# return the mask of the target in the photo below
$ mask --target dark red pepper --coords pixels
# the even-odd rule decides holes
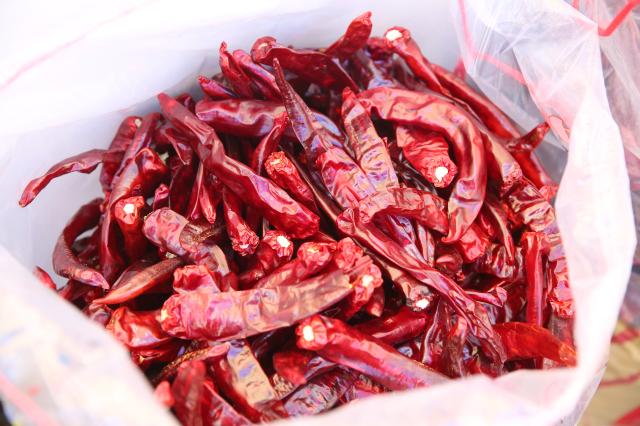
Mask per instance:
[[[328,55],[334,56],[340,59],[347,59],[360,49],[366,46],[367,41],[371,33],[372,27],[371,16],[371,12],[365,12],[365,13],[353,19],[342,36],[327,48],[323,51]]]
[[[144,255],[148,243],[142,232],[143,219],[147,206],[142,196],[136,196],[134,197],[124,198],[120,200],[115,204],[113,212],[114,216],[123,236],[125,253],[130,262],[139,259]]]
[[[222,192],[223,206],[224,216],[228,235],[230,239],[233,250],[243,257],[253,253],[257,247],[260,240],[253,230],[250,228],[242,216],[242,211],[240,199],[235,194],[225,187]]]

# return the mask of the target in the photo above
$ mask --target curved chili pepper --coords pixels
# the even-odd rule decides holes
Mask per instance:
[[[506,259],[507,263],[511,265],[515,264],[515,247],[512,236],[509,229],[508,219],[506,214],[502,208],[500,202],[493,197],[487,197],[483,205],[479,218],[478,224],[485,232],[498,240],[505,249]],[[483,223],[487,224],[483,228]]]
[[[202,100],[196,104],[196,116],[201,120],[209,124],[220,132],[236,136],[261,138],[266,136],[273,128],[278,117],[286,116],[287,111],[282,103],[269,101],[255,100],[246,100],[228,99],[230,100],[214,101]],[[327,136],[333,146],[342,146],[343,135],[333,121],[321,113],[312,111],[313,117],[328,131]],[[285,131],[285,136],[296,137],[290,126]]]
[[[372,381],[366,376],[362,374],[358,374],[351,388],[347,390],[340,400],[340,404],[346,404],[356,400],[365,398],[385,392],[385,388],[377,384]]]
[[[188,214],[188,211],[192,190],[196,182],[196,175],[192,164],[187,165],[183,165],[177,168],[169,187],[169,207],[173,210],[184,215]]]
[[[489,245],[488,237],[480,227],[474,223],[467,230],[458,241],[455,242],[455,246],[464,259],[465,263],[473,262],[484,255]]]
[[[548,241],[544,235],[540,233],[525,232],[520,240],[523,248],[524,264],[524,268],[527,279],[527,297],[526,318],[527,322],[535,325],[542,326],[543,322],[543,310],[546,304],[544,298],[545,284],[545,280],[543,258],[549,251]]]
[[[178,369],[176,377],[171,386],[171,392],[175,401],[173,409],[180,423],[184,425],[194,426],[202,423],[202,416],[200,406],[204,391],[204,385],[206,378],[206,365],[201,361],[184,362]]]
[[[160,184],[154,192],[154,195],[151,207],[151,210],[156,210],[163,207],[168,207],[169,191],[169,187],[164,184]]]
[[[239,281],[242,288],[249,288],[251,284],[256,282],[281,265],[291,259],[294,249],[293,244],[286,234],[276,231],[267,231],[258,246],[246,269],[239,277]]]
[[[201,292],[192,292],[171,296],[163,305],[162,323],[165,330],[176,337],[195,339],[228,340],[246,337],[291,325],[303,318],[323,310],[344,298],[352,291],[348,276],[341,271],[334,271],[311,278],[293,286],[255,289],[225,293],[210,294]],[[226,306],[235,306],[233,313],[226,310]]]
[[[264,163],[265,170],[270,178],[277,184],[288,192],[292,198],[308,207],[310,210],[317,211],[314,199],[313,194],[308,186],[301,178],[296,168],[282,151],[278,151],[270,154]]]
[[[264,136],[254,151],[251,160],[251,167],[257,174],[262,175],[264,166],[266,160],[272,153],[276,151],[286,128],[288,120],[285,113],[283,115],[275,118],[273,127],[269,133]]]
[[[192,162],[194,154],[188,138],[181,134],[174,128],[166,124],[157,129],[155,132],[154,137],[156,144],[167,144],[172,146],[181,162],[185,165],[190,165]]]
[[[284,402],[285,409],[289,415],[293,417],[310,415],[322,413],[337,404],[340,399],[350,388],[355,380],[355,374],[347,369],[337,368],[314,378],[305,385],[294,391]]]
[[[143,219],[144,212],[147,207],[143,196],[137,196],[121,199],[115,204],[113,212],[114,216],[123,236],[125,252],[130,262],[136,260],[143,256],[147,247],[147,241],[142,233]]]
[[[168,334],[160,327],[160,310],[146,311],[134,311],[125,306],[122,306],[114,311],[109,322],[106,327],[113,336],[128,347],[134,349],[140,349],[156,347],[166,343],[174,338]]]
[[[241,414],[237,412],[235,408],[216,392],[215,387],[211,381],[205,381],[202,399],[202,409],[203,424],[208,425],[241,426],[250,426],[252,423]]]
[[[226,42],[222,42],[219,49],[219,62],[222,73],[233,89],[234,92],[238,94],[240,98],[246,98],[250,99],[254,97],[254,93],[250,79],[238,65],[232,54],[227,51],[227,46]]]
[[[536,188],[532,183],[522,180],[508,193],[505,199],[511,211],[515,214],[519,221],[525,225],[530,230],[536,232],[542,232],[545,230],[555,228],[555,214],[552,206],[547,200]]]
[[[464,347],[467,339],[468,329],[468,324],[466,320],[459,316],[455,316],[449,311],[448,317],[445,323],[444,331],[445,335],[444,344],[442,352],[442,361],[445,367],[445,372],[448,376],[453,378],[467,376],[468,372],[464,364]]]
[[[464,260],[459,250],[456,246],[449,246],[440,244],[436,248],[434,266],[436,269],[453,278],[456,279],[460,276],[464,262]]]
[[[472,119],[466,112],[434,95],[384,87],[368,90],[359,94],[359,98],[367,110],[375,109],[382,118],[404,124],[415,125],[443,133],[452,144],[454,154],[458,162],[459,174],[452,190],[448,205],[449,215],[449,233],[442,241],[453,242],[459,239],[477,217],[485,197],[487,172],[484,146],[481,134],[474,124]]]
[[[511,153],[532,153],[540,144],[551,128],[546,122],[543,122],[528,133],[518,138],[510,140],[506,143],[505,148]]]
[[[448,230],[448,219],[444,209],[444,201],[437,196],[429,192],[422,191],[412,188],[405,188],[398,187],[387,189],[365,199],[360,202],[357,206],[357,213],[362,223],[366,224],[371,223],[375,215],[380,214],[389,213],[412,218],[430,228],[442,234],[446,234]],[[460,241],[465,237],[463,236]]]
[[[199,84],[202,91],[213,100],[218,100],[235,98],[238,96],[232,91],[219,82],[215,80],[207,78],[206,76],[200,75],[198,79]]]
[[[57,291],[57,286],[49,274],[43,269],[38,266],[37,265],[34,269],[33,273],[44,286],[55,291],[56,289]]]
[[[443,87],[439,81],[433,69],[431,64],[423,55],[417,43],[413,40],[409,31],[405,28],[396,26],[391,28],[385,32],[384,39],[388,48],[401,57],[407,63],[414,74],[424,82],[429,88],[438,93],[445,95],[449,94],[448,90]]]
[[[458,169],[456,165],[451,159],[449,155],[449,146],[442,136],[428,132],[422,129],[403,125],[397,125],[396,130],[397,145],[403,150],[404,156],[411,165],[429,182],[438,187],[443,188],[448,186],[456,176]]]
[[[336,57],[340,59],[347,59],[352,56],[355,52],[365,47],[372,30],[371,12],[366,12],[352,20],[343,35],[337,40],[324,50],[325,54]]]
[[[121,199],[134,195],[134,190],[139,190],[143,185],[144,178],[139,165],[149,163],[145,157],[136,161],[139,152],[150,145],[154,131],[160,120],[160,114],[152,113],[143,117],[131,143],[125,152],[120,168],[114,176],[112,183],[112,190],[105,211],[101,228],[100,255],[100,264],[102,273],[107,281],[112,281],[123,268],[123,262],[120,255],[114,247],[115,243],[112,236],[112,215],[115,204]],[[152,185],[148,185],[147,190],[152,191]]]
[[[108,290],[109,285],[102,274],[96,270],[81,263],[73,252],[71,247],[76,238],[84,232],[97,226],[100,218],[100,206],[103,200],[101,199],[95,199],[81,207],[66,225],[58,239],[54,248],[52,260],[54,270],[56,274],[82,283],[90,286],[101,287]]]
[[[519,268],[514,259],[510,259],[504,246],[496,244],[491,244],[486,251],[484,257],[482,257],[476,267],[478,272],[493,275],[499,278],[512,278]]]
[[[188,252],[180,243],[180,234],[188,222],[186,218],[167,208],[162,208],[154,211],[144,219],[143,232],[147,239],[157,246],[162,248],[178,256],[186,256]]]
[[[414,225],[416,232],[416,239],[417,245],[423,257],[428,265],[433,267],[435,258],[435,240],[432,234],[420,223],[416,222]]]
[[[380,66],[373,60],[367,52],[363,51],[357,51],[351,56],[350,61],[355,81],[366,89],[371,89],[377,87],[381,87],[385,86],[390,87],[397,87],[401,85],[391,74],[388,69]]]
[[[237,67],[247,75],[251,81],[256,87],[262,95],[263,98],[267,100],[280,100],[280,94],[273,75],[259,64],[255,63],[249,54],[243,50],[236,50],[232,53]]]
[[[466,295],[464,291],[453,281],[436,270],[428,266],[424,261],[411,256],[392,240],[376,228],[362,224],[352,209],[347,209],[339,216],[336,224],[341,231],[348,235],[357,239],[381,256],[408,272],[420,281],[438,291],[454,308],[457,312],[468,320],[473,334],[479,339],[482,347],[485,351],[487,356],[497,361],[502,361],[504,354],[499,342],[495,337],[485,310]]]
[[[43,175],[30,181],[25,188],[19,201],[19,204],[22,208],[31,203],[40,192],[55,178],[74,172],[88,174],[94,171],[103,161],[103,157],[108,151],[100,149],[93,149],[74,156],[70,157],[59,162],[54,165]]]
[[[499,196],[504,196],[515,184],[522,179],[523,173],[519,164],[506,148],[496,141],[489,135],[485,135],[484,140],[488,175],[490,180],[497,183]]]
[[[120,167],[124,152],[128,147],[134,136],[138,127],[141,123],[141,118],[136,116],[129,116],[122,121],[111,142],[107,151],[103,157],[102,168],[100,175],[100,182],[103,192],[106,193],[110,191],[113,178]]]
[[[200,163],[196,172],[185,212],[186,218],[191,221],[199,220],[202,215],[200,208],[200,199],[205,190],[204,186],[205,172],[203,165]]]
[[[217,207],[221,200],[221,191],[222,185],[216,176],[210,173],[204,173],[199,200],[200,210],[205,219],[211,224],[216,223],[217,211]]]
[[[336,250],[336,243],[305,242],[298,248],[296,258],[282,265],[257,282],[252,288],[271,288],[281,286],[291,286],[321,271],[332,260],[334,251]]]
[[[327,54],[312,50],[300,49],[294,49],[280,45],[273,37],[262,37],[257,39],[251,49],[251,56],[255,62],[273,66],[275,61],[279,61],[282,67],[294,73],[303,79],[325,88],[330,88],[341,90],[345,87],[350,87],[355,91],[359,90],[347,72]]]
[[[565,366],[576,366],[576,352],[570,345],[563,342],[552,334],[551,332],[539,326],[533,324],[516,322],[495,324],[494,329],[501,338],[507,353],[507,360],[546,358],[552,360]]]
[[[144,269],[127,279],[120,282],[117,288],[116,287],[105,296],[94,300],[93,303],[98,304],[118,304],[126,302],[133,299],[170,279],[175,270],[183,264],[182,260],[178,258],[170,258],[161,261]]]
[[[390,346],[376,339],[347,326],[343,322],[318,315],[314,315],[300,323],[296,329],[298,337],[297,343],[299,347],[315,351],[321,356],[339,364],[365,374],[389,389],[398,390],[403,390],[443,383],[447,381],[446,377],[426,366],[403,356]]]
[[[224,212],[224,216],[228,235],[231,241],[232,249],[242,256],[245,256],[253,253],[257,247],[259,242],[259,238],[251,228],[246,223],[242,216],[241,204],[239,198],[225,186],[222,193]]]

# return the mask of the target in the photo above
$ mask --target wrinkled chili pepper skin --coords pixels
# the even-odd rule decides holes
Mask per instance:
[[[235,194],[225,187],[222,192],[222,196],[224,209],[224,216],[228,234],[231,241],[232,249],[242,256],[245,256],[253,253],[257,247],[259,242],[259,238],[251,228],[247,224],[242,216],[241,204],[239,199]]]
[[[485,147],[485,151],[487,163],[487,170],[489,179],[497,183],[499,195],[504,195],[512,188],[514,184],[521,180],[523,176],[522,170],[519,164],[506,148],[499,143],[491,136],[484,137]]]
[[[143,196],[136,196],[122,199],[117,202],[114,207],[114,216],[123,236],[124,242],[124,248],[129,261],[135,261],[143,256],[147,247],[147,241],[142,233],[143,219],[144,212],[147,207]]]
[[[231,404],[230,404],[216,392],[213,382],[207,381],[204,386],[202,410],[203,424],[209,425],[232,426],[250,426],[252,423],[245,417],[236,411]]]
[[[30,181],[24,190],[18,204],[23,207],[31,203],[40,192],[55,178],[74,172],[84,173],[87,174],[92,172],[103,162],[103,157],[108,151],[99,149],[94,149],[65,159],[54,165],[43,175]]]
[[[365,13],[353,19],[342,36],[323,51],[325,54],[336,57],[340,59],[346,59],[352,56],[357,51],[365,47],[372,30],[371,12],[365,12]]]
[[[219,64],[223,75],[233,88],[234,92],[238,94],[240,98],[253,98],[253,89],[250,79],[238,65],[232,54],[228,52],[226,43],[222,42],[219,49]]]
[[[238,96],[232,91],[224,86],[219,82],[201,75],[198,79],[199,84],[203,92],[213,100],[219,100],[235,98]]]
[[[124,153],[131,142],[136,132],[137,128],[141,123],[141,118],[136,116],[129,116],[122,121],[111,142],[107,151],[103,157],[102,168],[100,175],[100,183],[104,193],[110,192],[113,178],[120,166]]]
[[[251,160],[251,167],[259,175],[263,174],[264,166],[266,160],[273,152],[277,151],[278,146],[286,128],[287,122],[286,114],[278,117],[276,116],[273,127],[270,132],[265,135],[260,142],[253,153]]]
[[[103,199],[96,199],[81,207],[78,211],[67,224],[58,239],[54,248],[52,262],[53,268],[56,274],[82,283],[88,285],[108,289],[109,285],[104,276],[96,270],[81,263],[73,252],[71,247],[76,238],[85,231],[91,229],[97,225],[100,217],[100,205]]]
[[[308,383],[295,391],[290,395],[284,403],[285,409],[289,415],[293,417],[310,415],[322,413],[334,406],[353,384],[356,375],[347,369],[337,368],[313,379]]]
[[[289,326],[303,318],[327,308],[345,297],[352,291],[348,277],[339,271],[312,278],[294,286],[256,289],[226,293],[209,294],[201,292],[193,292],[171,296],[163,305],[163,328],[169,333],[177,337],[194,339],[227,340],[246,337],[279,328]],[[233,314],[225,309],[235,306]]]
[[[250,55],[246,52],[242,50],[235,50],[233,53],[233,58],[236,62],[236,66],[246,74],[261,94],[264,99],[269,100],[276,100],[280,99],[280,94],[273,75],[262,66],[254,62]]]
[[[204,363],[200,361],[194,361],[185,363],[179,367],[177,375],[171,387],[171,393],[174,399],[174,411],[180,422],[184,425],[194,426],[201,423],[200,402],[202,398],[206,376],[206,367]]]
[[[519,153],[531,153],[538,147],[550,130],[550,126],[545,122],[543,122],[528,133],[519,138],[508,141],[505,146],[512,154]]]
[[[303,204],[312,210],[317,211],[313,194],[308,186],[301,178],[296,168],[283,152],[278,151],[272,153],[267,159],[264,164],[268,176],[277,184],[288,192],[294,199]]]
[[[194,156],[194,154],[189,141],[185,136],[181,134],[175,129],[165,124],[157,129],[154,136],[156,144],[168,144],[172,146],[181,162],[185,165],[191,164]]]
[[[434,95],[384,87],[365,91],[359,94],[359,98],[368,110],[374,110],[384,119],[393,121],[401,124],[414,125],[443,133],[452,145],[459,172],[448,203],[449,219],[449,232],[443,241],[452,242],[458,240],[476,218],[484,200],[486,191],[487,169],[484,146],[481,134],[468,114],[459,108]]]
[[[125,306],[122,306],[114,311],[109,322],[106,327],[116,338],[128,347],[134,349],[143,349],[156,347],[170,341],[173,337],[164,332],[160,325],[160,311],[134,311]]]
[[[543,357],[554,361],[566,366],[575,366],[577,361],[575,350],[568,344],[563,342],[552,334],[550,331],[534,324],[515,322],[497,324],[493,327],[502,340],[507,353],[507,360],[528,359],[533,359]]]
[[[319,218],[305,207],[292,200],[286,192],[274,185],[269,181],[257,175],[248,167],[241,163],[226,156],[220,140],[212,128],[201,122],[191,113],[168,96],[162,94],[157,97],[165,114],[175,125],[187,128],[199,138],[199,143],[196,150],[205,167],[215,173],[220,180],[246,202],[261,211],[268,220],[275,226],[294,236],[302,238],[312,235],[318,231]]]
[[[403,390],[443,383],[447,381],[446,377],[424,365],[404,357],[393,348],[378,340],[349,327],[338,320],[317,315],[303,321],[296,329],[298,337],[297,343],[299,347],[315,351],[321,356],[339,364],[365,374],[384,386],[393,390]]]
[[[267,231],[251,259],[247,268],[239,277],[240,284],[242,288],[249,288],[250,284],[254,283],[284,263],[290,260],[294,252],[294,248],[293,244],[285,234],[277,231]]]
[[[341,90],[345,87],[350,87],[355,91],[359,90],[356,85],[346,71],[327,54],[312,50],[298,50],[279,45],[273,37],[263,37],[256,40],[251,50],[251,55],[254,61],[268,65],[273,66],[274,61],[279,61],[283,68],[293,72],[297,75],[306,80],[326,88],[333,88],[337,90]]]
[[[521,242],[523,249],[524,263],[524,267],[527,280],[527,297],[526,318],[527,322],[541,327],[543,323],[543,310],[546,304],[544,299],[545,287],[545,281],[543,257],[549,250],[547,238],[543,234],[537,233],[525,232],[521,238]]]
[[[457,174],[458,168],[449,155],[449,147],[447,142],[439,135],[430,133],[422,129],[403,125],[397,125],[396,131],[397,144],[402,150],[404,156],[407,160],[427,181],[440,188],[448,187],[451,183]]]
[[[145,220],[143,227],[143,232],[147,239],[156,245],[178,256],[187,256],[187,251],[180,243],[180,234],[188,222],[184,217],[167,208],[161,208],[151,213]]]

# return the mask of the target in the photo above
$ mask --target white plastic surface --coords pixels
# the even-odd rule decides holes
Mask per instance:
[[[458,57],[460,43],[468,72],[486,93],[526,129],[538,123],[541,110],[562,143],[569,147],[569,156],[556,204],[577,308],[575,333],[579,349],[579,367],[552,371],[521,371],[493,380],[479,376],[438,387],[376,397],[316,418],[297,420],[307,424],[331,424],[538,425],[574,422],[597,380],[606,359],[609,340],[627,283],[635,241],[627,176],[619,131],[609,111],[602,73],[599,42],[594,24],[560,0],[500,1],[346,1],[265,2],[236,0],[229,2],[117,1],[105,2],[18,0],[0,3],[0,182],[0,292],[0,392],[22,424],[35,423],[34,411],[15,409],[24,400],[41,408],[35,412],[56,423],[105,425],[172,424],[173,420],[155,401],[141,374],[126,360],[126,354],[107,334],[39,285],[28,273],[36,264],[50,270],[50,255],[56,236],[76,208],[99,193],[97,176],[69,175],[51,184],[27,209],[18,209],[16,200],[27,181],[61,158],[92,147],[106,147],[121,117],[158,108],[152,97],[163,89],[174,95],[194,86],[196,74],[213,72],[218,44],[224,39],[233,48],[249,48],[254,39],[265,34],[298,46],[325,46],[341,34],[349,20],[365,10],[372,10],[376,34],[393,25],[408,26],[430,59],[451,69]],[[477,55],[469,54],[468,38],[473,40],[474,48],[519,68],[527,87],[515,82]],[[464,7],[470,38],[462,33],[460,6]],[[558,170],[562,161],[546,156]]]

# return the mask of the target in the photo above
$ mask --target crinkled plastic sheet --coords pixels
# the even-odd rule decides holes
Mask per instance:
[[[607,102],[596,25],[560,0],[527,0],[508,2],[493,0],[419,2],[415,1],[344,2],[321,0],[306,2],[186,2],[154,1],[89,4],[80,1],[50,2],[5,2],[0,5],[0,39],[4,45],[0,65],[0,191],[4,202],[0,207],[0,257],[2,297],[0,301],[0,390],[13,418],[27,425],[43,419],[63,424],[171,424],[175,421],[154,400],[150,388],[119,346],[104,331],[42,287],[27,272],[37,264],[49,268],[51,250],[60,229],[77,207],[98,193],[97,177],[69,176],[54,183],[26,210],[17,209],[18,194],[29,178],[40,173],[59,158],[94,146],[106,146],[121,117],[158,108],[152,98],[161,89],[174,93],[193,87],[196,74],[214,71],[217,46],[224,38],[232,48],[248,48],[256,37],[268,34],[299,46],[322,46],[336,39],[350,19],[365,10],[372,10],[377,34],[393,24],[410,28],[431,60],[451,68],[462,51],[465,66],[475,83],[526,130],[546,117],[558,139],[539,148],[556,176],[567,162],[556,203],[577,307],[575,332],[580,358],[577,368],[545,371],[519,371],[494,380],[476,376],[437,387],[371,398],[319,417],[296,420],[308,424],[503,424],[536,425],[575,422],[594,389],[607,356],[608,343],[628,278],[635,241],[622,143]],[[510,70],[495,63],[506,64],[521,75],[515,81]]]

